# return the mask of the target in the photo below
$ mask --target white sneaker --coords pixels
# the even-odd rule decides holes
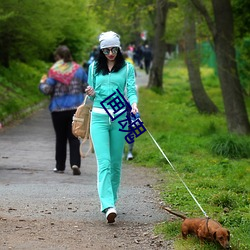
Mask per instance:
[[[57,170],[57,168],[55,168],[52,170],[56,173],[63,173],[65,172],[61,170]]]
[[[133,154],[130,152],[128,152],[127,156],[127,160],[132,160],[133,158]]]
[[[115,221],[116,215],[117,217],[117,213],[116,209],[111,207],[112,208],[108,208],[106,212],[106,216],[108,223],[114,223]]]

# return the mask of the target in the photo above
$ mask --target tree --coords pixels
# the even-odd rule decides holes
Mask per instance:
[[[190,14],[195,12],[193,12],[193,7],[188,2],[185,8],[185,24],[184,33],[185,47],[184,47],[186,58],[186,62],[188,71],[189,79],[191,90],[196,106],[200,113],[207,113],[209,114],[218,112],[218,108],[216,106],[211,100],[207,94],[202,83],[200,72],[200,59],[199,55],[197,51],[196,36],[196,30],[195,19],[194,14]]]
[[[163,78],[163,70],[165,58],[166,48],[166,43],[164,39],[164,38],[166,27],[167,14],[169,9],[178,6],[174,3],[170,2],[167,0],[157,0],[156,3],[155,27],[155,31],[153,45],[154,53],[152,65],[150,72],[148,87],[150,88],[152,87],[156,87],[162,89],[163,85],[162,76]]]
[[[244,94],[250,96],[250,80],[249,82],[250,76],[250,28],[249,30],[250,24],[250,13],[246,10],[250,8],[250,1],[246,0],[232,0],[232,4],[234,19],[234,26],[235,30],[236,42],[238,66],[240,77],[241,84],[244,89]]]
[[[144,30],[146,25],[148,31],[148,34],[151,35],[152,19],[154,15],[154,4],[155,0],[142,0],[138,1],[130,0],[124,0],[120,1],[114,0],[110,0],[107,5],[107,0],[93,0],[92,5],[96,14],[98,22],[101,24],[103,29],[100,31],[111,30],[116,32],[121,36],[121,40],[124,50],[126,45],[132,42],[139,43],[141,42],[140,34],[142,30]]]
[[[191,0],[191,1],[197,9],[204,17],[212,35],[218,68],[218,73],[221,86],[224,105],[228,129],[231,132],[239,134],[250,134],[250,125],[244,100],[243,93],[238,74],[234,44],[233,19],[232,9],[231,7],[230,0],[212,0],[212,4],[214,16],[214,22],[203,3],[199,0]]]
[[[249,26],[250,28],[250,13],[247,11],[245,10],[249,10],[250,6],[250,1],[248,0],[232,0],[232,5],[234,17],[235,30],[235,34],[237,38],[243,38],[250,35],[249,32],[250,34]]]
[[[87,48],[91,48],[94,35],[94,29],[88,27],[95,27],[95,20],[91,15],[92,11],[86,11],[87,5],[89,1],[82,0],[71,2],[62,0],[52,1],[36,0],[34,9],[34,0],[19,1],[13,0],[1,0],[0,3],[0,63],[8,68],[11,59],[27,62],[37,59],[48,60],[55,48],[60,44],[65,43],[71,50],[74,58],[82,61],[83,50]]]

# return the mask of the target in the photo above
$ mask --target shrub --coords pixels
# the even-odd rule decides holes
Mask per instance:
[[[218,207],[225,208],[233,209],[234,208],[237,206],[236,202],[232,194],[230,194],[227,192],[220,192],[222,193],[215,194],[210,201],[211,204]]]
[[[211,150],[213,154],[217,155],[234,159],[245,158],[249,158],[250,154],[250,149],[249,142],[247,142],[247,138],[242,138],[238,136],[234,135],[229,135],[223,136],[223,135],[213,139],[211,145]]]

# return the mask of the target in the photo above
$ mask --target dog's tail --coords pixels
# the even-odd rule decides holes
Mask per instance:
[[[187,217],[184,215],[180,214],[176,212],[174,212],[170,209],[164,206],[162,206],[162,208],[172,214],[185,220]]]

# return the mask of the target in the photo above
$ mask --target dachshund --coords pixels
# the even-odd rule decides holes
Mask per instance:
[[[196,235],[200,240],[201,242],[205,240],[218,242],[223,248],[224,249],[231,249],[229,242],[230,240],[230,233],[228,229],[222,227],[220,223],[209,218],[188,218],[184,215],[174,212],[170,209],[165,207],[163,207],[163,209],[174,215],[183,219],[183,222],[181,228],[182,235],[183,239],[187,239],[187,235],[190,234]]]

